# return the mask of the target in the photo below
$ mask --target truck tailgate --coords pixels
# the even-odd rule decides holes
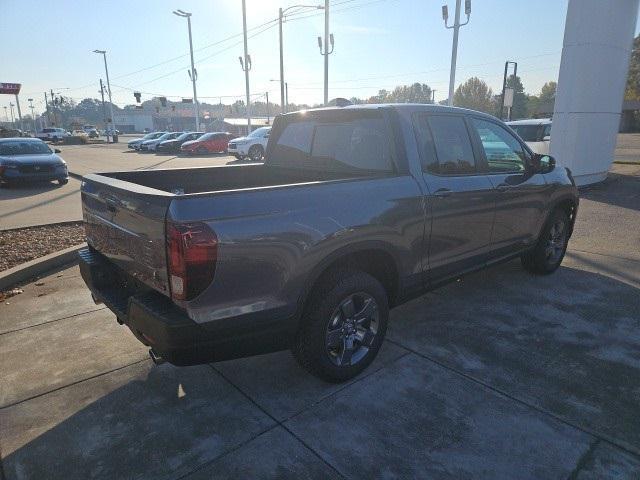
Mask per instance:
[[[82,188],[82,207],[88,244],[105,256],[128,274],[165,295],[169,295],[167,267],[166,263],[165,216],[174,195],[168,193],[104,176],[91,174],[84,177]]]

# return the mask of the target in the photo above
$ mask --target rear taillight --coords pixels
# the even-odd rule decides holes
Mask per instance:
[[[168,270],[172,298],[179,300],[191,300],[200,294],[212,282],[215,271],[217,258],[217,236],[206,224],[197,222],[191,223],[171,223],[167,222],[167,248]]]

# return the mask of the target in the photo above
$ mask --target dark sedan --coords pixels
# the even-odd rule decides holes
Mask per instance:
[[[186,132],[174,139],[164,141],[159,144],[156,148],[157,152],[179,152],[181,147],[184,143],[189,141],[196,140],[206,133],[204,132]]]
[[[66,162],[56,154],[61,152],[56,148],[53,152],[49,146],[39,139],[27,138],[8,138],[0,140],[0,183],[7,184],[22,182],[47,181],[56,181],[61,185],[68,183],[68,172]]]

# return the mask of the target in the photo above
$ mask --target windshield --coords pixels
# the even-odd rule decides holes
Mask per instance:
[[[542,141],[542,131],[543,129],[541,125],[526,125],[508,125],[526,142],[533,142]]]
[[[271,127],[263,127],[255,130],[248,135],[248,137],[253,138],[262,136],[270,131]]]
[[[48,155],[52,153],[51,149],[43,142],[29,141],[10,141],[0,143],[0,155],[23,155],[44,154]]]

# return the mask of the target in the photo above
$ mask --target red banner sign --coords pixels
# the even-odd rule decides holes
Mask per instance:
[[[0,94],[11,94],[15,95],[19,94],[21,88],[21,84],[15,83],[0,83]]]

